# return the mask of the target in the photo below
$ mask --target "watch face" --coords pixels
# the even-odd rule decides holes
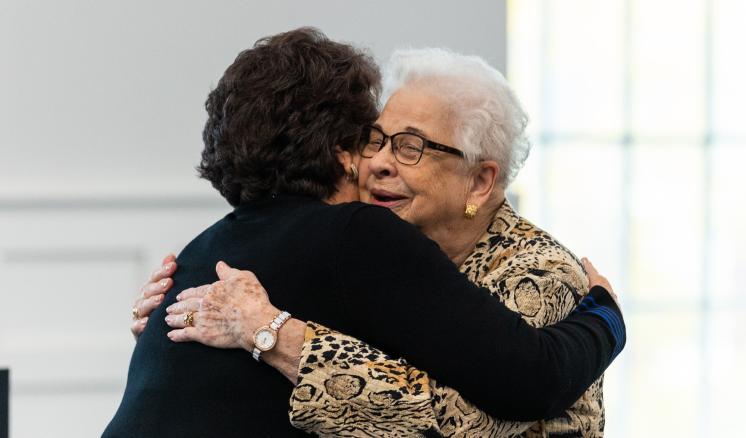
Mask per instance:
[[[272,330],[265,328],[258,331],[255,337],[255,345],[259,350],[264,351],[271,349],[274,345],[275,341],[275,336]]]

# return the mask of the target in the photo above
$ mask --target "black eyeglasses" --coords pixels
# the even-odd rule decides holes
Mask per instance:
[[[384,147],[388,139],[390,139],[394,156],[399,163],[406,165],[415,165],[419,163],[423,154],[424,149],[428,148],[452,154],[463,158],[464,154],[461,150],[431,141],[417,134],[409,132],[400,132],[389,136],[385,134],[378,128],[371,126],[366,126],[363,130],[361,138],[361,156],[367,158],[371,158]]]

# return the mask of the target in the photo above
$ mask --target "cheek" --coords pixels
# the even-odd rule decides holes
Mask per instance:
[[[414,224],[422,224],[426,223],[430,220],[436,218],[443,209],[448,198],[447,188],[444,184],[442,179],[437,177],[434,172],[413,172],[410,174],[402,174],[402,179],[407,188],[412,192],[412,200],[408,214]]]
[[[413,172],[408,175],[403,175],[402,179],[406,185],[413,194],[416,200],[425,201],[429,204],[435,203],[440,205],[442,198],[447,197],[447,193],[448,188],[442,175],[439,175],[437,171],[427,168],[420,172]]]
[[[464,196],[464,191],[462,190],[463,182],[456,178],[449,178],[445,174],[438,176],[436,172],[418,182],[417,193],[414,198],[413,207],[420,211],[420,214],[435,219],[451,215],[456,211],[460,209],[461,201]]]

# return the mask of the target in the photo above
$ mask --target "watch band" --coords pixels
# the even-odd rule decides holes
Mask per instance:
[[[286,311],[283,311],[275,317],[269,324],[269,328],[273,331],[276,338],[278,337],[278,332],[282,325],[286,322],[291,318],[291,314]],[[260,361],[262,351],[255,346],[252,352],[252,356],[256,361]],[[256,330],[259,331],[261,328]]]

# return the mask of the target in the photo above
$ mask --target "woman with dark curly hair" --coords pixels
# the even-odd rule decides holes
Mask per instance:
[[[358,195],[356,162],[362,128],[375,120],[380,74],[370,58],[352,47],[331,41],[314,29],[301,29],[263,39],[239,55],[207,99],[208,120],[204,130],[205,150],[198,170],[236,209],[199,235],[181,253],[170,291],[152,313],[133,353],[124,397],[117,413],[104,433],[104,437],[137,436],[297,436],[305,434],[288,424],[288,403],[293,387],[283,376],[261,362],[297,364],[307,321],[315,321],[365,340],[397,356],[403,356],[432,373],[491,414],[502,418],[533,419],[555,414],[571,405],[611,362],[624,339],[589,305],[554,326],[535,330],[486,291],[470,282],[433,242],[385,208],[354,202]],[[228,275],[225,288],[218,282],[203,299],[199,312],[186,312],[182,321],[186,328],[212,320],[232,329],[196,342],[173,342],[166,311],[181,291],[218,280],[213,268],[220,261],[255,272],[272,293],[272,304],[254,276]],[[596,303],[607,304],[619,322],[621,317],[608,292],[599,287],[590,293]],[[334,380],[334,385],[361,389],[365,381],[351,374]],[[499,376],[533,374],[539,379],[507,381]],[[372,403],[391,401],[392,394],[377,394]],[[313,392],[296,396],[314,398]]]
[[[279,193],[290,193],[324,199],[334,196],[340,187],[338,183],[345,174],[345,167],[339,161],[339,152],[356,153],[358,137],[363,126],[376,120],[380,74],[373,60],[350,46],[329,41],[319,32],[308,28],[259,40],[253,49],[242,52],[227,70],[216,88],[208,97],[206,104],[208,119],[203,132],[205,147],[199,169],[201,176],[210,181],[231,205],[236,206]]]

